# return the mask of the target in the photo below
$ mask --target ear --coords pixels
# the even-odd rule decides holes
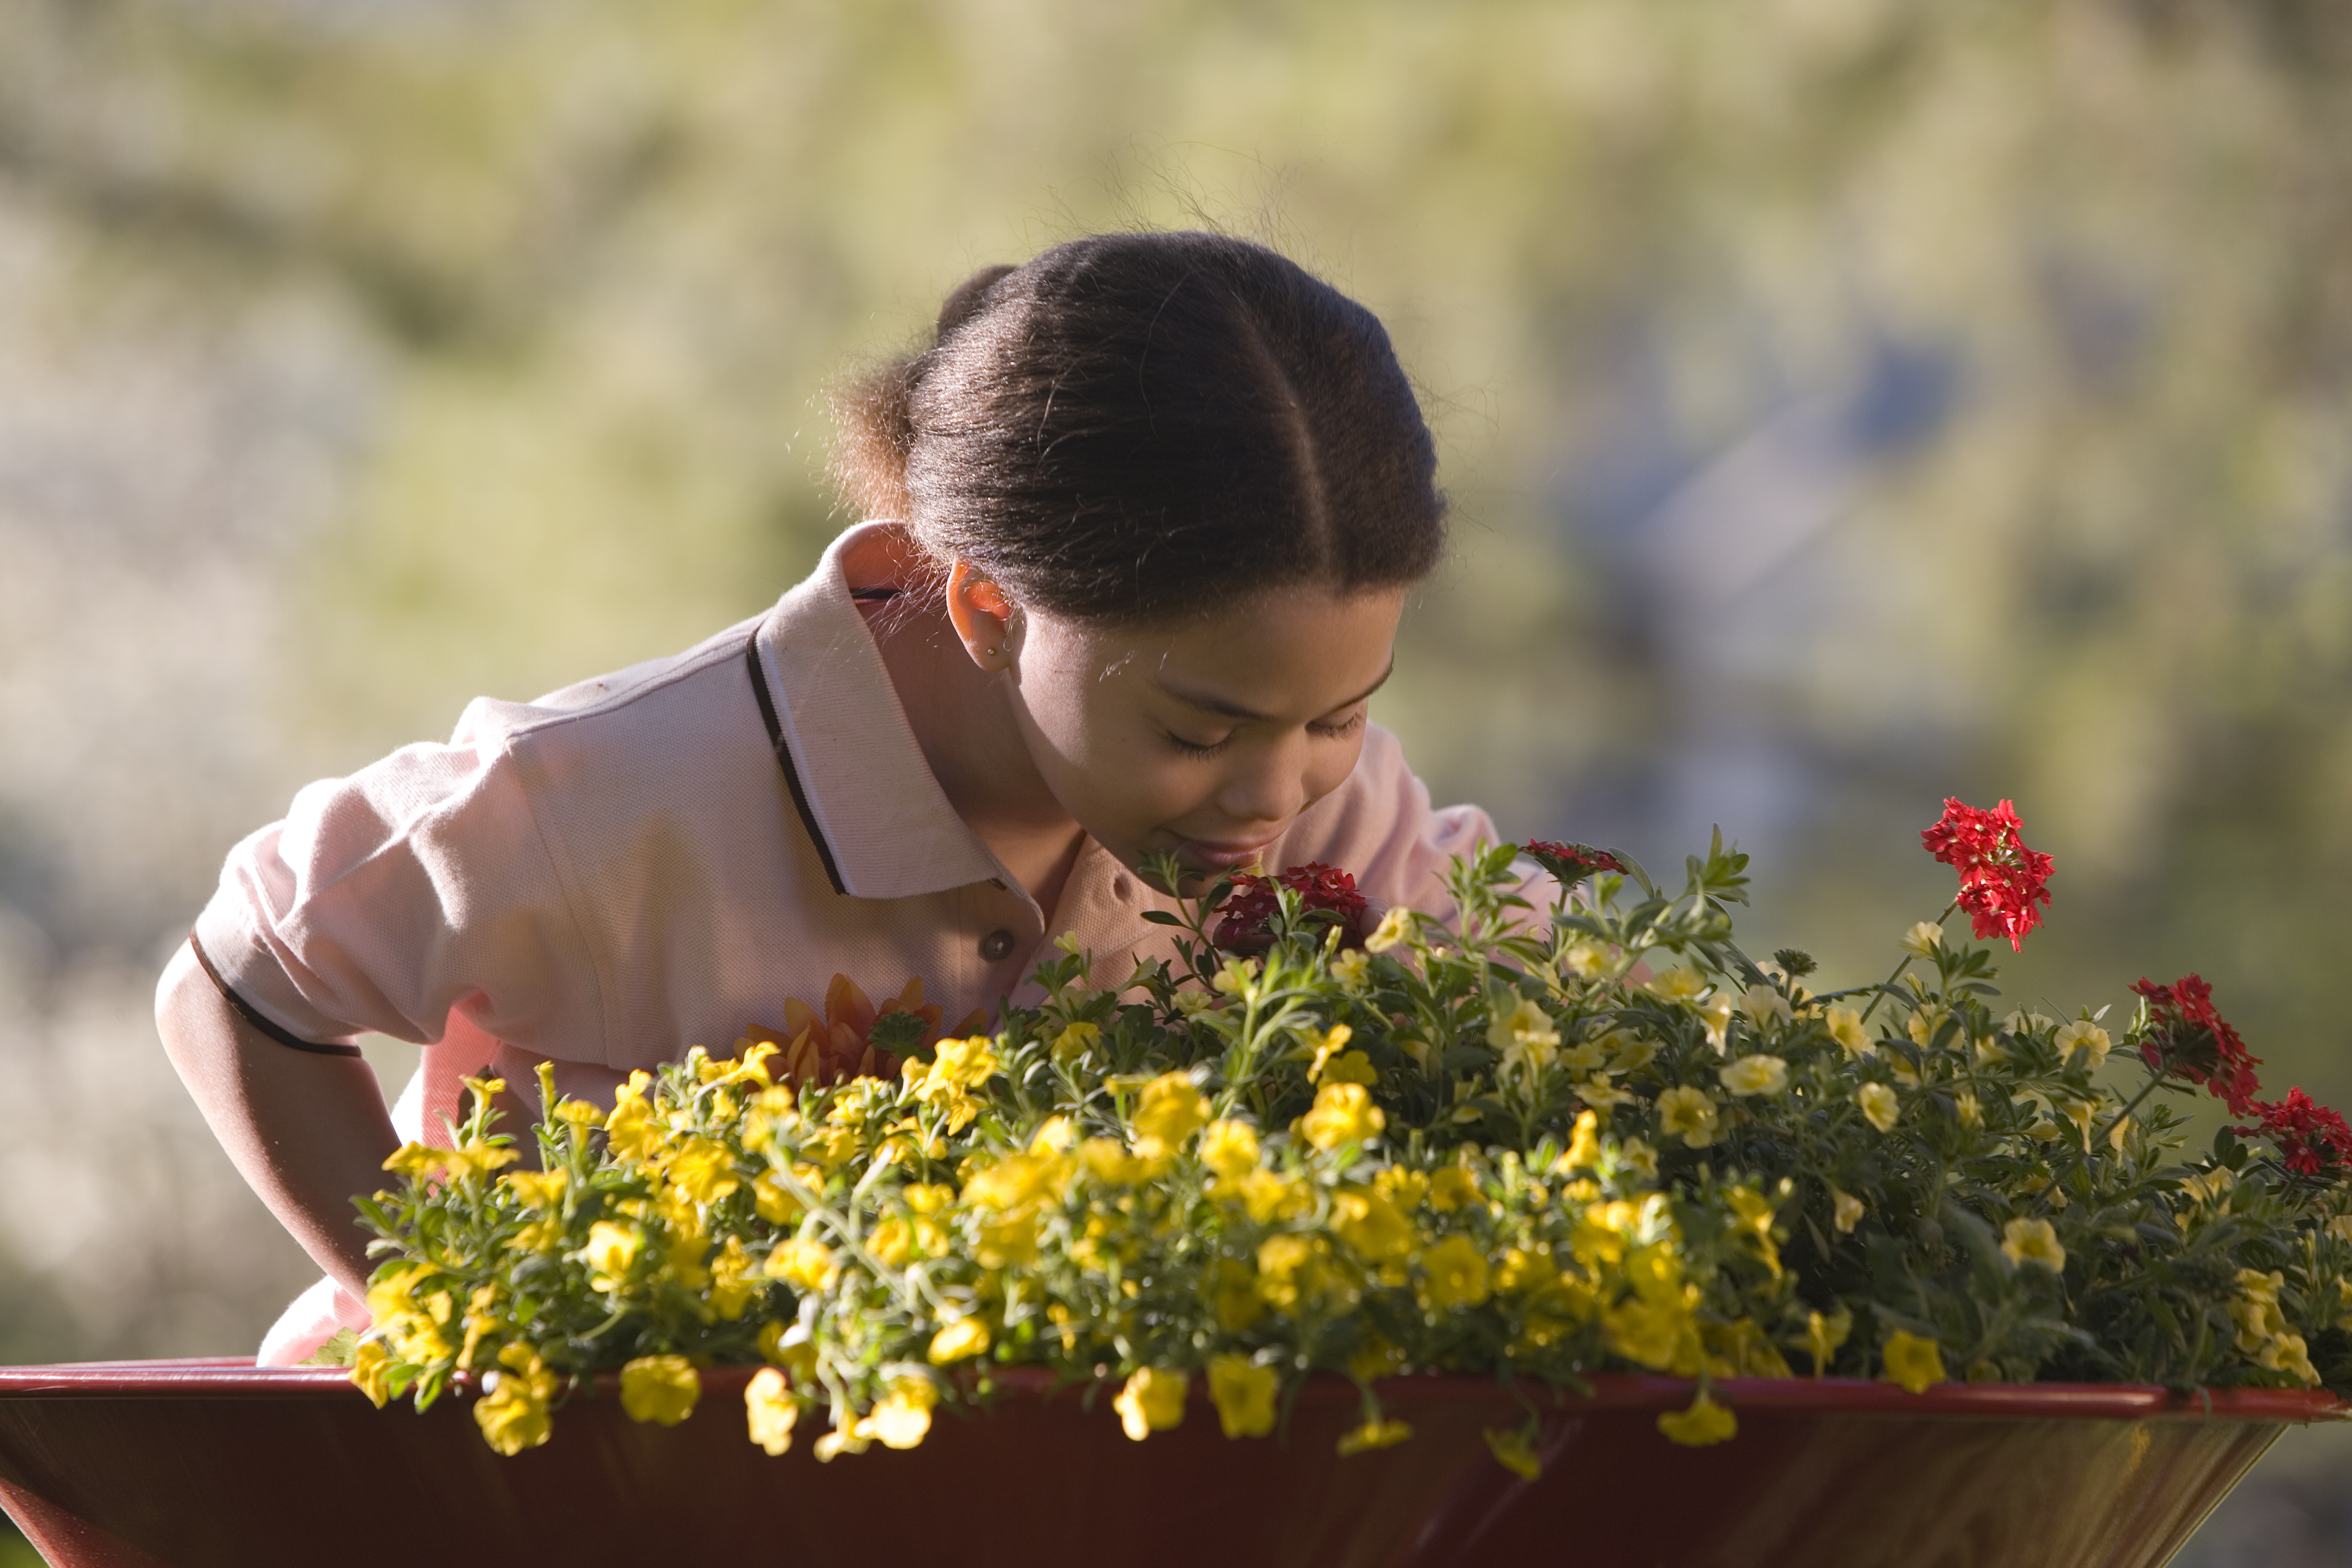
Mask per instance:
[[[949,616],[970,656],[980,668],[992,672],[1011,668],[1013,663],[1013,634],[1014,627],[1014,609],[1001,589],[969,562],[959,557],[951,565],[945,595]]]

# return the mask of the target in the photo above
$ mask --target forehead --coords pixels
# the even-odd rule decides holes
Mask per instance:
[[[1339,593],[1322,586],[1286,586],[1251,594],[1206,616],[1155,625],[1092,625],[1082,630],[1087,659],[1097,679],[1198,705],[1292,719],[1310,719],[1353,701],[1379,684],[1389,669],[1403,599],[1402,588]]]

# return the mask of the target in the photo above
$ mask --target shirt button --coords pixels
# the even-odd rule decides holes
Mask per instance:
[[[980,941],[978,952],[983,961],[990,963],[1001,962],[1011,954],[1015,945],[1015,938],[1012,931],[1002,929],[990,932]]]

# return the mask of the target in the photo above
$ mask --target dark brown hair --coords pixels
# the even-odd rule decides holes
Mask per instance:
[[[1383,328],[1370,312],[1269,248],[1223,235],[1186,232],[1093,236],[1053,247],[1023,266],[978,271],[946,299],[932,346],[852,382],[836,400],[835,479],[864,515],[902,520],[934,559],[967,558],[1022,602],[1074,617],[1153,621],[1200,613],[1247,586],[1317,583],[1344,591],[1414,583],[1435,567],[1444,546],[1444,499],[1433,486],[1434,445]]]

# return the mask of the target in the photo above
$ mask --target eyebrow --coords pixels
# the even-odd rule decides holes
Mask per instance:
[[[1151,681],[1166,694],[1189,706],[1224,717],[1251,721],[1265,721],[1268,716],[1242,705],[1211,694],[1192,691],[1154,676]],[[1395,668],[1393,659],[1379,679],[1362,692],[1323,711],[1334,712],[1366,700],[1387,683]]]

